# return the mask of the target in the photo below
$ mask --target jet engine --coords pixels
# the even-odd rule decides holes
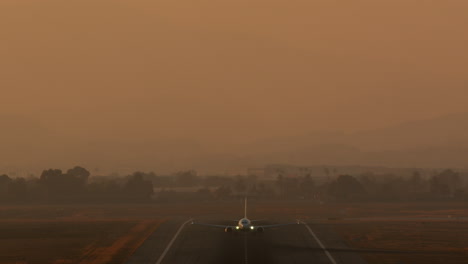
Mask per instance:
[[[257,232],[262,233],[264,232],[264,228],[262,227],[257,227],[256,230]]]
[[[233,228],[231,227],[227,227],[223,230],[227,233],[229,233],[233,231]]]

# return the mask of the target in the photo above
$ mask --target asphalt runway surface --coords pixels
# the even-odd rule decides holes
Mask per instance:
[[[158,228],[128,260],[126,264],[139,264],[146,263],[151,264],[186,263],[234,263],[238,264],[261,263],[303,263],[330,264],[341,263],[358,264],[365,263],[356,252],[348,248],[342,240],[328,225],[320,224],[298,224],[269,229],[262,233],[239,232],[227,233],[222,229],[193,225],[185,219],[167,221]],[[213,221],[209,223],[218,224],[235,225],[235,222],[219,221]],[[290,222],[290,221],[265,221],[258,224],[270,224]]]

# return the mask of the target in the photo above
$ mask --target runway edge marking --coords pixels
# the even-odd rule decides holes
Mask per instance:
[[[189,219],[180,226],[176,233],[167,246],[155,264],[161,264],[165,256],[170,249],[177,238],[184,227],[194,219]]]
[[[302,221],[300,222],[306,227],[309,232],[314,238],[319,245],[324,251],[327,256],[331,262],[331,263],[336,264],[338,264],[337,263],[333,257],[325,247],[323,243],[321,242],[317,236],[308,225],[308,224]]]

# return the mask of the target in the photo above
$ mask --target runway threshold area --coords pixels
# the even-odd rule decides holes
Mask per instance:
[[[334,255],[332,251],[330,257],[319,243],[311,234],[304,224],[288,226],[267,230],[263,233],[226,233],[221,229],[187,224],[182,229],[175,238],[176,233],[184,221],[180,221],[177,225],[173,225],[154,234],[158,239],[148,240],[130,259],[126,264],[143,263],[159,264],[180,263],[242,263],[246,264],[253,263],[324,263],[328,264],[343,263],[364,263],[358,256]],[[316,232],[318,236],[326,236],[326,231]],[[338,242],[334,236],[328,242]],[[328,240],[320,238],[325,245]]]

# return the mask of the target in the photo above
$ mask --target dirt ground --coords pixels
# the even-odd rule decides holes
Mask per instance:
[[[227,219],[239,217],[243,214],[243,200],[217,202],[213,201],[141,204],[99,205],[72,205],[0,206],[0,264],[13,263],[82,263],[122,263],[163,222],[172,218],[205,217],[225,215]],[[314,201],[264,201],[252,199],[249,203],[249,216],[253,218],[267,218],[284,217],[303,220],[307,222],[317,221],[332,225],[335,229],[347,242],[350,247],[356,250],[370,263],[398,264],[403,263],[467,263],[468,255],[468,221],[455,219],[468,216],[468,205],[463,203],[331,203],[327,204]],[[450,219],[452,221],[420,221],[385,220],[393,217],[430,217]]]
[[[468,263],[468,221],[452,221],[448,222],[444,221],[386,221],[370,222],[362,221],[364,222],[342,223],[333,224],[334,229],[347,241],[348,245],[359,252],[370,264],[375,263],[389,264],[412,263],[430,264],[433,263]]]
[[[0,263],[38,263],[79,263],[83,264],[100,263],[122,263],[144,241],[147,236],[153,232],[162,221],[151,220],[145,221],[104,220],[94,221],[53,220],[47,221],[16,220],[18,221],[1,221],[0,230]]]

